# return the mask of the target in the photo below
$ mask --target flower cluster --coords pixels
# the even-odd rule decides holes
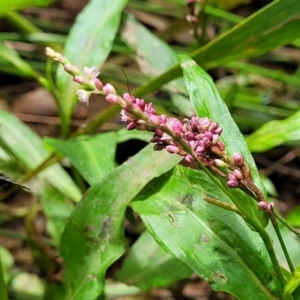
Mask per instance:
[[[151,103],[146,103],[143,99],[137,98],[128,93],[124,93],[122,97],[118,95],[114,87],[108,83],[104,85],[97,77],[101,73],[95,68],[84,68],[83,74],[64,57],[50,48],[46,48],[46,54],[55,61],[61,63],[66,71],[73,76],[73,80],[83,86],[83,89],[78,89],[77,94],[80,101],[84,102],[88,105],[89,98],[91,94],[99,94],[105,96],[107,102],[111,104],[122,106],[121,115],[121,120],[127,123],[127,130],[144,130],[153,132],[153,136],[151,142],[155,144],[153,149],[158,151],[165,149],[170,153],[179,155],[184,157],[187,162],[199,162],[217,174],[227,179],[227,186],[231,188],[243,187],[253,191],[258,195],[258,200],[262,205],[258,207],[265,211],[273,208],[268,206],[253,183],[251,178],[250,169],[244,162],[243,156],[238,153],[234,153],[233,158],[228,157],[225,152],[225,144],[219,139],[223,129],[215,122],[206,117],[200,118],[195,116],[190,119],[184,119],[182,122],[175,118],[164,115],[158,115]]]

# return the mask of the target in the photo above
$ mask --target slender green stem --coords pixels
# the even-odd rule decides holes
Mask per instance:
[[[292,231],[296,236],[300,238],[300,234],[299,230],[296,229],[287,222],[283,217],[278,214],[279,213],[274,212],[276,217],[281,223]]]
[[[241,213],[236,207],[237,206],[231,205],[228,203],[221,201],[209,196],[204,196],[203,199],[209,203],[222,208],[226,210],[232,211],[240,215],[244,220],[245,218]]]
[[[288,264],[291,271],[292,273],[294,270],[294,268],[292,262],[290,258],[287,250],[278,225],[275,214],[273,208],[269,214],[270,219],[277,235],[279,241],[282,249],[286,258]]]

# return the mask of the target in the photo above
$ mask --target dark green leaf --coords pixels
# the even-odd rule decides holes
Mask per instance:
[[[65,273],[65,278],[69,291],[69,295],[68,299],[77,300],[87,299],[91,300],[96,299],[99,295],[103,293],[104,279],[107,268],[122,254],[124,246],[124,241],[123,224],[126,207],[133,197],[144,187],[147,182],[169,170],[182,159],[177,156],[173,156],[164,151],[160,152],[156,152],[152,150],[152,145],[149,145],[127,162],[115,169],[110,173],[99,183],[91,187],[82,201],[78,203],[69,220],[62,238],[61,251],[66,268]]]
[[[165,252],[153,239],[149,233],[146,231],[141,234],[139,238],[130,249],[128,256],[124,261],[122,268],[116,273],[116,278],[121,281],[129,285],[133,285],[137,286],[143,290],[148,290],[154,287],[162,287],[167,286],[179,280],[187,278],[191,275],[192,271],[188,266],[173,256]]]
[[[241,217],[230,211],[211,205],[203,200],[203,196],[210,196],[221,201],[231,203],[230,199],[223,193],[205,173],[179,166],[171,172],[162,176],[159,180],[154,180],[148,184],[132,203],[133,209],[140,214],[147,229],[159,244],[167,251],[184,262],[199,275],[209,281],[213,289],[219,291],[227,291],[242,300],[247,299],[263,300],[279,299],[276,288],[272,279],[273,269],[268,254],[260,237],[257,233],[250,230]]]
[[[92,136],[82,136],[66,140],[51,139],[47,138],[45,143],[53,147],[58,152],[68,157],[73,165],[90,185],[97,183],[115,167],[116,134],[113,132],[108,133],[103,133]]]

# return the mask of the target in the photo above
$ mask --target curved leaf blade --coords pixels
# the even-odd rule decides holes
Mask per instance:
[[[154,151],[152,145],[149,145],[132,158],[126,163],[115,169],[110,173],[99,183],[91,187],[83,200],[79,202],[69,219],[64,232],[61,245],[61,253],[65,263],[65,278],[69,292],[68,299],[77,300],[87,299],[91,300],[96,299],[103,292],[106,269],[124,252],[124,241],[123,224],[126,207],[132,199],[149,181],[174,167],[182,158],[173,156],[164,151],[159,153]]]
[[[290,142],[295,142],[300,140],[300,111],[283,120],[278,121],[278,120],[268,122],[254,132],[246,138],[247,143],[251,151],[256,152],[261,152],[269,150],[277,146]]]
[[[107,133],[103,133],[92,136],[82,136],[66,140],[61,140],[49,138],[45,139],[46,145],[50,145],[52,147],[58,152],[68,157],[73,165],[90,185],[96,184],[111,171],[114,169],[115,165],[116,137],[116,133],[112,132]]]
[[[140,215],[147,229],[158,243],[167,251],[183,261],[202,277],[208,280],[214,290],[221,291],[226,291],[234,295],[239,299],[252,299],[258,300],[277,299],[278,293],[272,278],[273,269],[265,247],[259,235],[255,232],[251,231],[242,219],[234,213],[212,205],[204,201],[203,197],[207,195],[219,200],[231,203],[230,199],[219,189],[215,187],[214,183],[205,173],[178,166],[171,172],[162,176],[159,180],[154,180],[147,185],[131,204],[133,209]]]

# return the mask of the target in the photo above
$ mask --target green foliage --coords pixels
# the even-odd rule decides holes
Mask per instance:
[[[0,299],[8,299],[5,285],[18,297],[31,297],[60,300],[104,299],[110,284],[106,279],[107,270],[113,270],[114,284],[124,283],[124,294],[146,292],[156,287],[168,288],[190,278],[193,272],[208,281],[213,290],[227,292],[239,299],[299,299],[299,272],[289,263],[290,271],[282,269],[278,262],[289,262],[289,257],[273,232],[269,230],[270,223],[278,228],[272,217],[273,213],[265,213],[257,208],[257,193],[252,189],[229,189],[224,177],[203,166],[201,161],[193,165],[197,170],[179,164],[183,157],[163,151],[153,151],[152,145],[148,145],[118,166],[116,154],[121,143],[136,140],[150,142],[152,132],[117,130],[99,133],[98,128],[120,111],[118,106],[109,107],[96,115],[83,126],[70,134],[71,115],[78,100],[75,92],[79,87],[61,65],[55,71],[51,62],[8,45],[7,41],[18,41],[63,49],[63,55],[82,72],[84,67],[101,68],[101,81],[115,85],[119,96],[127,90],[127,81],[120,67],[121,63],[134,88],[132,95],[140,97],[157,90],[164,92],[148,96],[161,114],[189,117],[196,113],[198,117],[207,117],[218,123],[223,130],[221,139],[225,146],[225,154],[231,159],[237,151],[242,155],[262,196],[267,199],[267,194],[251,152],[263,152],[282,145],[299,143],[299,105],[298,101],[299,68],[292,75],[257,65],[262,60],[284,63],[284,58],[272,51],[289,43],[299,48],[300,4],[299,0],[275,1],[245,18],[216,7],[199,5],[199,27],[204,35],[182,45],[178,36],[191,25],[183,20],[188,10],[183,7],[184,1],[172,0],[154,4],[150,1],[122,0],[114,1],[92,0],[78,14],[71,28],[47,28],[48,24],[27,18],[16,11],[30,5],[46,5],[52,1],[1,1],[0,14],[21,32],[0,33],[0,71],[35,81],[48,90],[55,100],[61,124],[61,135],[64,139],[47,137],[43,139],[9,112],[0,109],[0,172],[6,172],[20,183],[28,185],[34,199],[25,211],[10,209],[9,204],[0,203],[0,226],[15,218],[24,218],[24,235],[17,236],[25,241],[32,254],[35,265],[43,274],[44,281],[31,274],[22,272],[11,280],[11,266],[4,270],[3,253],[0,259]],[[293,264],[299,264],[299,244],[292,233],[300,234],[286,223],[287,228],[281,229]],[[134,230],[140,236],[132,244],[125,238],[126,223],[138,223]],[[215,84],[206,72],[217,66],[228,73]],[[173,20],[159,33],[149,29],[149,25],[155,27],[163,17]],[[300,226],[300,211],[297,207],[289,217],[292,225]],[[45,219],[45,228],[39,237],[35,227],[40,215]],[[221,29],[211,39],[207,29],[212,24]],[[33,291],[21,287],[24,280],[32,282]],[[52,281],[59,272],[63,273],[62,284]],[[285,98],[279,102],[271,101],[276,95],[275,90]],[[245,138],[239,128],[254,131]],[[150,16],[148,25],[141,22],[144,15]],[[12,236],[12,232],[0,228],[0,233]],[[56,255],[62,256],[63,264],[57,264]],[[3,199],[13,191],[13,187],[3,194]],[[68,168],[68,173],[58,162],[64,158],[63,165]],[[169,97],[171,101],[160,100],[161,95]],[[277,196],[271,183],[269,189]],[[122,266],[117,260],[123,256]],[[176,45],[167,42],[173,38]],[[265,80],[272,84],[264,85]]]

